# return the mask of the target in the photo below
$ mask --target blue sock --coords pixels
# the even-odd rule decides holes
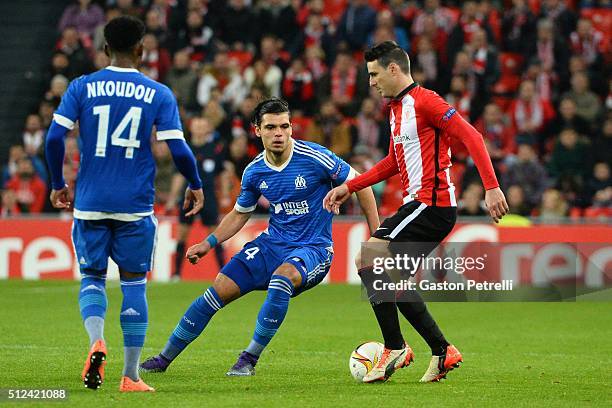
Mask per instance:
[[[179,322],[174,330],[161,354],[165,358],[170,361],[174,360],[186,347],[200,335],[208,323],[216,312],[221,309],[224,305],[213,287],[209,287],[203,295],[199,297],[192,303]]]
[[[103,339],[104,320],[107,307],[107,299],[105,289],[105,276],[82,274],[79,296],[79,306],[82,318],[90,339],[90,345],[99,339]]]
[[[138,365],[141,351],[144,344],[145,337],[148,324],[148,309],[146,297],[146,275],[141,277],[121,280],[121,287],[123,295],[123,301],[120,316],[120,320],[124,341],[124,354],[125,352],[123,375],[129,377],[133,380],[138,380]]]
[[[259,312],[252,341],[246,351],[258,357],[263,350],[269,343],[282,323],[286,315],[288,309],[290,298],[294,291],[294,287],[290,279],[284,276],[278,275],[273,275],[269,283],[267,297]]]

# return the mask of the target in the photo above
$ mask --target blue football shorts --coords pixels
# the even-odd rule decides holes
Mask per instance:
[[[91,220],[73,219],[72,238],[78,263],[82,273],[106,273],[109,257],[117,264],[122,271],[134,273],[145,273],[151,270],[153,266],[154,251],[157,237],[157,219],[151,214],[137,221],[126,222],[111,219]]]
[[[321,246],[312,245],[308,246],[295,247],[272,241],[267,234],[263,233],[254,240],[246,244],[241,251],[237,254],[219,271],[231,279],[239,286],[242,295],[255,290],[267,290],[269,282],[275,270],[284,263],[289,263],[295,266],[302,276],[302,283],[294,292],[294,297],[320,283],[325,277],[329,271],[333,256],[333,251],[329,245]]]

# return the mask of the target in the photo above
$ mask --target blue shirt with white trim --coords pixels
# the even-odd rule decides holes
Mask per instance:
[[[76,212],[103,212],[145,215],[153,212],[155,163],[151,150],[151,137],[153,125],[156,129],[157,140],[184,139],[176,100],[170,88],[147,77],[135,69],[121,68],[111,66],[91,74],[79,77],[71,82],[54,116],[54,122],[71,130],[78,120],[81,143],[81,162],[76,184],[75,205]]]
[[[354,176],[354,171],[346,162],[324,147],[314,143],[292,140],[291,154],[288,160],[280,168],[268,162],[263,151],[246,168],[243,175],[240,194],[234,208],[240,212],[250,212],[254,210],[261,194],[270,202],[270,216],[269,225],[266,233],[275,241],[298,245],[332,245],[331,224],[333,215],[325,210],[322,205],[323,199],[332,188],[343,183]]]

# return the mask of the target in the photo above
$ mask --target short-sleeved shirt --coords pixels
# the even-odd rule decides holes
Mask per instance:
[[[91,74],[79,77],[71,83],[54,115],[54,122],[71,130],[78,120],[81,143],[81,159],[75,197],[75,217],[92,219],[87,215],[103,212],[129,214],[141,216],[151,214],[153,210],[154,192],[155,162],[151,150],[151,137],[153,125],[157,130],[157,140],[184,139],[176,99],[169,88],[147,77],[135,69],[121,68],[111,66]]]
[[[354,172],[346,162],[324,147],[314,143],[292,140],[291,153],[289,158],[280,168],[268,162],[263,151],[246,168],[242,178],[241,191],[234,209],[240,212],[250,212],[254,210],[260,196],[264,196],[270,203],[270,220],[266,233],[275,241],[299,245],[325,245],[330,246],[332,242],[331,229],[332,214],[326,211],[322,206],[323,198],[335,186],[341,184],[354,176]]]

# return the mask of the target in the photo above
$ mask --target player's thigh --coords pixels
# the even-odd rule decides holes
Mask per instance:
[[[272,253],[266,240],[259,237],[253,241],[247,243],[240,252],[233,256],[229,262],[221,269],[220,273],[215,282],[227,297],[231,301],[254,290],[262,290],[266,289],[273,271],[280,263]],[[218,286],[214,286],[216,291]],[[236,287],[239,291],[236,293]]]
[[[213,284],[214,289],[225,305],[252,291],[256,288],[256,284],[252,274],[247,265],[234,255],[230,260],[220,271],[217,275]]]
[[[448,235],[454,226],[456,219],[456,209],[452,207],[431,207],[417,201],[413,201],[400,207],[397,213],[384,220],[372,237],[390,241],[389,250],[391,254],[413,253],[426,256]]]
[[[286,251],[285,248],[271,242],[266,234],[262,234],[254,240],[245,244],[242,250],[232,257],[244,264],[248,272],[248,276],[254,286],[252,290],[267,290],[270,279],[275,270],[281,265],[283,258],[279,255]]]
[[[106,274],[113,236],[112,231],[112,224],[107,220],[84,220],[74,218],[72,228],[72,238],[77,259],[81,272],[85,274]]]
[[[368,240],[362,247],[358,252],[355,258],[355,264],[358,270],[365,267],[372,266],[373,258],[378,257],[383,257],[391,255],[388,248],[390,241],[378,238],[372,236]]]
[[[295,288],[294,297],[314,287],[324,280],[330,269],[333,257],[333,252],[331,248],[321,247],[303,247],[292,251],[282,262],[290,264],[295,267],[302,277],[300,286]]]
[[[122,221],[114,221],[113,236],[110,255],[113,260],[119,266],[120,270],[137,274],[146,273],[152,269],[155,248],[157,237],[157,219],[152,215],[143,218],[137,221],[126,222]]]

